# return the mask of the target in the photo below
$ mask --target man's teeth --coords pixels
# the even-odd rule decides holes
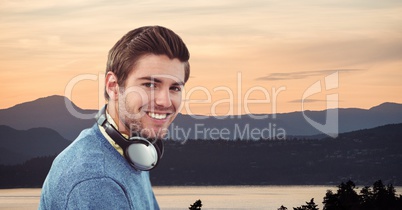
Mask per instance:
[[[149,112],[148,115],[149,116],[152,118],[157,119],[165,119],[167,116],[167,114],[161,114],[153,113]]]

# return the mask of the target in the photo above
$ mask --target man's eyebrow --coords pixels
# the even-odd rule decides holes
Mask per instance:
[[[138,78],[140,80],[145,80],[154,82],[158,83],[162,83],[162,80],[158,78],[150,76],[147,76]],[[184,86],[185,83],[182,81],[178,81],[172,84],[175,85]]]

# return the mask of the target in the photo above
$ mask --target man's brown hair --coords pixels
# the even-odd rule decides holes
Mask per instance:
[[[185,64],[185,74],[184,83],[188,80],[190,72],[190,68],[188,60],[190,56],[187,47],[179,36],[171,30],[160,26],[145,26],[133,30],[124,35],[113,47],[109,52],[106,69],[106,74],[110,71],[116,75],[118,84],[120,86],[124,86],[124,83],[130,72],[141,57],[148,54],[161,55],[165,55],[172,59],[176,58]],[[107,101],[109,97],[105,89],[104,95]]]

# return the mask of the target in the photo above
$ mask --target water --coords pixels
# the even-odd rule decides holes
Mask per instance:
[[[193,187],[154,187],[155,194],[161,209],[186,209],[197,200],[200,199],[203,205],[202,210],[215,209],[260,209],[277,210],[282,204],[289,209],[303,205],[312,198],[321,210],[322,208],[322,201],[325,194],[328,189],[334,190],[338,189],[334,186],[228,186],[210,187],[208,186]],[[0,209],[17,210],[22,210],[37,209],[40,195],[40,189],[0,189]],[[396,187],[397,194],[402,194],[402,187]]]
[[[162,209],[186,209],[198,199],[202,201],[203,206],[202,209],[270,209],[277,210],[282,204],[289,209],[293,207],[301,206],[314,197],[317,205],[318,203],[321,210],[322,208],[322,199],[325,195],[327,189],[336,189],[336,187],[320,186],[228,186],[226,187],[159,187],[155,189],[155,194]]]

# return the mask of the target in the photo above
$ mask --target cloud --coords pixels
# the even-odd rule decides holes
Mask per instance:
[[[278,80],[291,80],[304,79],[309,77],[313,77],[325,75],[328,75],[337,71],[340,72],[344,72],[346,73],[360,71],[365,70],[363,69],[326,69],[328,70],[324,70],[304,71],[294,72],[276,73],[272,73],[267,76],[261,77],[256,78],[255,80],[275,81]]]

